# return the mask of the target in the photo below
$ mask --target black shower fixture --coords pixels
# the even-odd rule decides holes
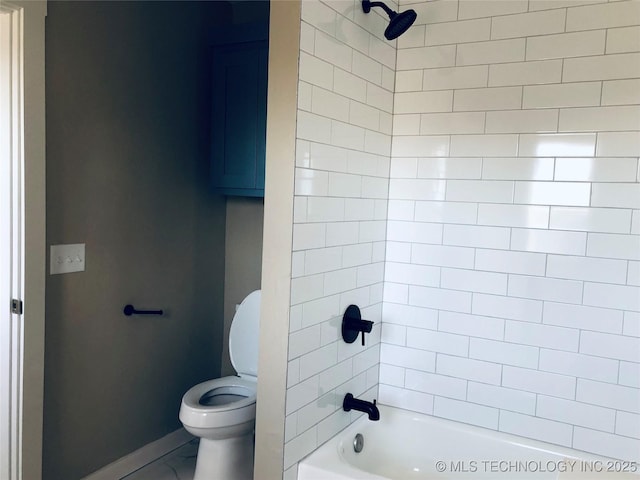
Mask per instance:
[[[369,13],[372,7],[381,7],[388,15],[391,21],[385,30],[384,35],[387,40],[394,40],[408,30],[418,17],[415,11],[411,9],[398,13],[392,10],[382,2],[366,0],[362,0],[362,6],[364,13]]]

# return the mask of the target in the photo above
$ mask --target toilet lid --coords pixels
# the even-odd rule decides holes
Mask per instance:
[[[248,295],[242,302],[238,308],[233,318],[229,335],[229,350],[231,362],[237,373],[241,376],[249,375],[257,378],[258,354],[259,326],[260,314],[261,294],[261,290],[256,290]]]

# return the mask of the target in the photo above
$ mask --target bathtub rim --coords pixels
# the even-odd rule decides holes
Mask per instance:
[[[564,458],[586,461],[618,461],[635,462],[631,460],[626,460],[603,456],[577,449],[512,434],[419,412],[379,403],[381,422],[389,416],[418,417],[418,421],[452,427],[461,430],[473,432],[486,437],[498,437],[513,445]],[[349,462],[340,451],[342,442],[349,443],[356,433],[363,433],[366,428],[374,427],[377,422],[370,422],[363,413],[360,417],[335,434],[316,449],[298,462],[298,478],[300,478],[300,469],[307,470],[309,474],[324,471],[331,473],[336,480],[362,479],[371,480],[388,480],[390,479],[358,468]],[[634,474],[640,480],[640,469]],[[341,462],[334,462],[337,457]]]

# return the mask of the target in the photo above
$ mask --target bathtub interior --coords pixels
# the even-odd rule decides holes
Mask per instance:
[[[465,425],[436,419],[387,407],[384,412],[388,420],[378,425],[365,424],[361,428],[364,432],[364,449],[359,453],[355,452],[352,445],[353,438],[341,437],[337,450],[344,460],[358,469],[387,478],[447,478],[446,474],[436,471],[436,462],[444,462],[449,471],[454,467],[461,470],[459,473],[473,474],[473,479],[491,478],[482,474],[483,466],[488,464],[479,463],[499,460],[515,462],[521,460],[540,462],[554,461],[558,462],[565,457],[550,451],[526,447],[522,443],[510,442],[498,438],[492,433],[471,429]],[[534,477],[541,480],[556,477],[541,475],[538,471]],[[533,478],[530,473],[510,478]]]
[[[582,452],[481,428],[381,405],[381,421],[373,423],[362,417],[304,460],[300,465],[298,480],[356,479],[369,480],[386,479],[401,480],[469,479],[476,480],[520,480],[609,479],[622,480],[626,478],[638,480],[640,476],[630,472],[635,468],[627,461],[627,473],[618,471],[626,468],[624,463],[613,464],[612,471],[596,471],[607,466],[607,459]],[[364,447],[360,453],[354,451],[353,442],[357,432],[364,436]]]

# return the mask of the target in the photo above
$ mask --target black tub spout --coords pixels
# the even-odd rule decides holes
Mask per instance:
[[[351,393],[347,393],[344,398],[343,403],[343,410],[346,411],[355,410],[363,412],[368,415],[369,420],[376,421],[380,420],[380,413],[376,405],[376,401],[374,398],[373,402],[370,402],[355,398]]]

